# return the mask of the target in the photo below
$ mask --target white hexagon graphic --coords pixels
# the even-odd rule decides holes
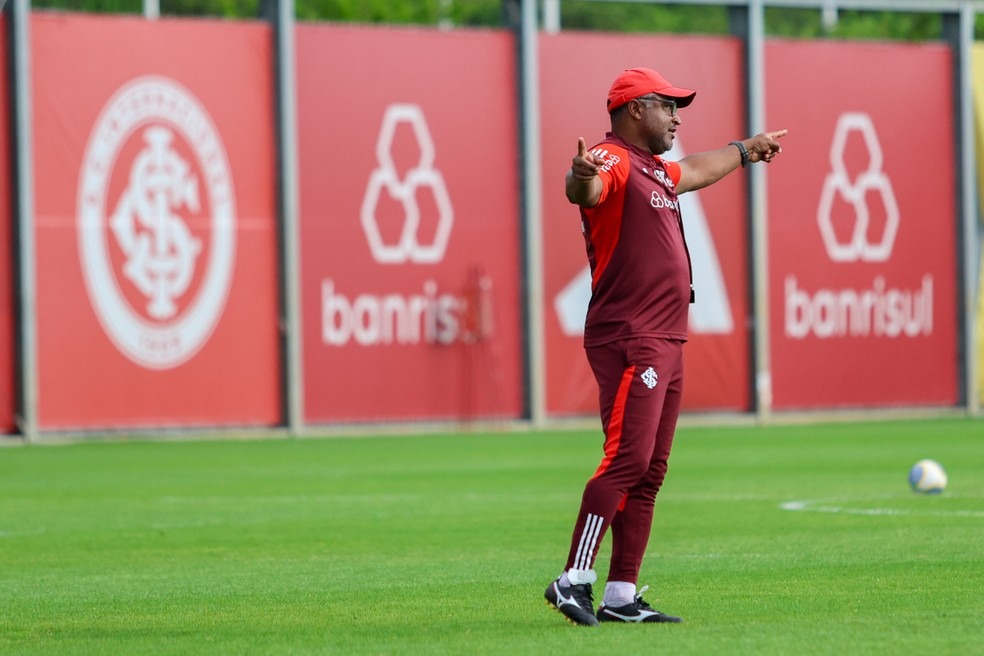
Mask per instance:
[[[385,112],[376,148],[378,166],[370,175],[360,212],[360,218],[369,247],[375,260],[382,264],[400,264],[408,261],[421,264],[433,264],[442,261],[447,246],[454,220],[453,208],[441,173],[433,167],[435,149],[422,109],[418,105],[397,103],[389,106]],[[387,243],[379,228],[376,216],[380,195],[384,190],[403,206],[404,220],[398,239],[395,243]],[[401,180],[392,155],[393,140],[401,123],[408,123],[420,150],[418,160]],[[438,215],[437,225],[431,243],[420,243],[419,232],[421,217],[416,195],[419,188],[427,188],[432,192]]]
[[[825,178],[817,213],[818,226],[828,255],[834,262],[885,262],[891,255],[899,225],[899,212],[890,180],[882,169],[883,155],[871,116],[865,113],[847,112],[839,117],[830,149],[831,172]],[[868,166],[852,180],[844,159],[847,143],[855,132],[861,136],[868,154]],[[849,239],[843,242],[833,228],[832,209],[837,197],[854,209],[855,221]],[[868,194],[873,192],[880,195],[885,212],[885,225],[880,238],[873,242],[870,232],[870,215],[866,200]]]

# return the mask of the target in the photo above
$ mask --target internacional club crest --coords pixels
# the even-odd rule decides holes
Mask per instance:
[[[652,389],[657,385],[658,381],[658,377],[653,367],[649,366],[641,375],[642,379],[647,388]]]
[[[120,88],[104,107],[90,134],[80,174],[77,225],[81,264],[89,298],[104,329],[120,351],[137,364],[152,369],[168,369],[186,362],[206,343],[221,315],[230,288],[235,254],[235,213],[234,192],[227,156],[220,137],[205,109],[189,91],[169,78],[139,77]]]

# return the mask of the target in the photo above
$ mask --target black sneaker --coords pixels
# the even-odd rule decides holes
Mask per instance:
[[[681,623],[683,618],[668,615],[652,608],[647,602],[642,599],[642,594],[649,588],[645,585],[640,592],[636,595],[634,601],[626,605],[615,607],[609,607],[602,603],[597,612],[597,618],[599,622],[648,623]]]
[[[560,577],[548,586],[544,595],[546,602],[564,615],[571,624],[586,626],[598,626],[598,618],[594,615],[592,587],[589,583],[565,586],[561,584]]]

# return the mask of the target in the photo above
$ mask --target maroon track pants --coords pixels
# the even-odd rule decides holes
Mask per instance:
[[[651,531],[655,498],[664,479],[680,407],[683,381],[682,342],[656,338],[635,338],[585,349],[599,387],[601,418],[605,435],[604,456],[600,465],[585,487],[565,569],[592,570],[601,541],[610,526],[612,531],[612,553],[608,580],[636,583]]]

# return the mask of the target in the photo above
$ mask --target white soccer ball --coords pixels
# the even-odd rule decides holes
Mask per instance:
[[[926,494],[934,494],[942,492],[946,486],[948,481],[946,472],[938,462],[928,459],[923,459],[916,463],[911,469],[909,473],[909,482],[913,491]]]

